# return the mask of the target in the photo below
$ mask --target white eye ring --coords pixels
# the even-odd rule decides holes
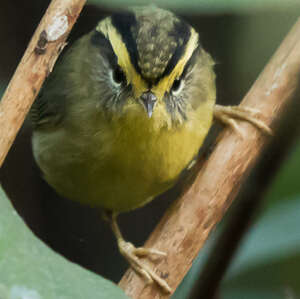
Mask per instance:
[[[119,66],[114,69],[110,71],[110,78],[112,83],[115,87],[119,87],[123,84],[126,83],[126,78],[124,73],[120,67]]]
[[[184,81],[181,79],[175,79],[171,88],[171,91],[173,95],[179,95],[181,92],[184,86]]]

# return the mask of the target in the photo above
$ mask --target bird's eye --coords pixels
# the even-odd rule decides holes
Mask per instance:
[[[177,94],[179,94],[182,89],[183,85],[183,81],[180,79],[175,79],[171,88],[172,93]]]
[[[124,73],[120,67],[119,66],[117,67],[113,70],[112,71],[112,80],[114,84],[118,86],[126,82],[126,78]]]

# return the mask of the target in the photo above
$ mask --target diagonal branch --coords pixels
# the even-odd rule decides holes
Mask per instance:
[[[253,223],[258,213],[261,209],[264,198],[268,189],[280,170],[284,165],[285,160],[299,139],[300,133],[300,120],[299,116],[300,106],[299,85],[293,102],[289,106],[281,117],[278,129],[276,131],[276,138],[273,138],[269,144],[264,148],[254,168],[247,179],[247,181],[242,187],[236,199],[237,203],[231,211],[230,217],[223,226],[221,233],[217,238],[203,267],[197,279],[194,283],[194,287],[188,298],[193,299],[203,298],[208,299],[216,298],[220,288],[222,280],[240,246],[243,239]]]
[[[86,0],[52,0],[52,1],[32,38],[24,55],[13,77],[8,86],[0,103],[0,168],[31,106],[45,79],[51,72],[55,62],[59,55],[65,45],[65,41],[79,14]]]
[[[249,124],[241,122],[240,126],[246,138],[242,139],[227,128],[220,136],[214,150],[209,159],[204,164],[193,183],[177,202],[168,210],[146,243],[146,247],[152,247],[168,253],[167,258],[157,262],[156,267],[158,273],[165,277],[168,283],[174,291],[189,270],[195,257],[203,246],[209,234],[222,217],[236,195],[245,177],[257,159],[264,145],[268,142],[269,138],[263,135]],[[264,117],[266,124],[274,127],[276,119],[292,100],[299,82],[300,68],[300,21],[299,19],[243,100],[241,105],[260,110]],[[129,269],[122,279],[120,285],[131,298],[169,298],[170,295],[164,294],[155,284],[146,286],[143,280]]]

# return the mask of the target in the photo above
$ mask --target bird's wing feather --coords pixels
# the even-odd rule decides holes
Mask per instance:
[[[54,127],[58,125],[62,120],[64,115],[65,107],[65,98],[64,100],[65,95],[62,91],[58,89],[60,85],[56,88],[51,88],[51,85],[55,85],[58,83],[56,79],[54,73],[54,78],[52,77],[46,83],[35,101],[32,106],[30,112],[30,118],[34,128],[49,127]]]

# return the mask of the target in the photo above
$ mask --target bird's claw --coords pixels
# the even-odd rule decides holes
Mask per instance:
[[[127,260],[133,269],[145,279],[148,285],[155,282],[167,293],[171,293],[171,289],[167,282],[159,276],[143,261],[139,257],[152,255],[165,256],[167,254],[156,249],[140,247],[136,248],[133,244],[120,239],[118,243],[120,252]]]

